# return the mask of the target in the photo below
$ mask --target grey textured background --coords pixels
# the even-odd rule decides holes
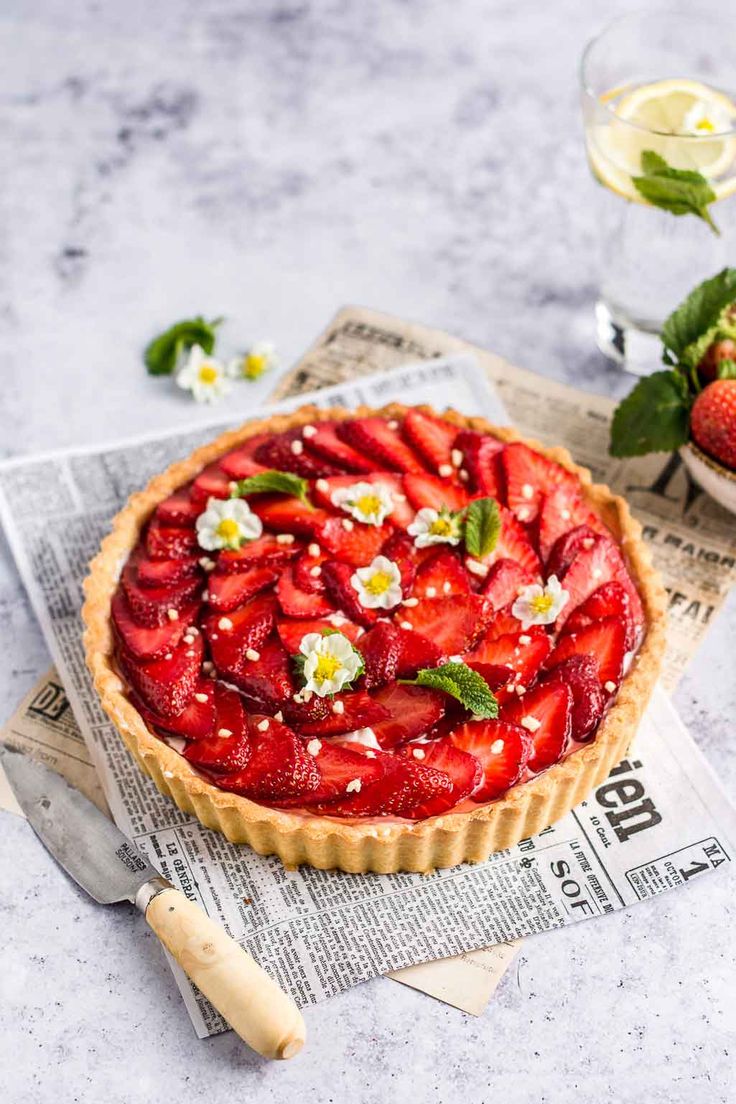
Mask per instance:
[[[584,162],[577,108],[576,63],[583,43],[606,19],[632,6],[617,0],[598,6],[578,0],[399,0],[299,2],[5,0],[0,15],[0,314],[2,454],[105,438],[211,416],[141,371],[138,349],[148,336],[177,316],[199,311],[229,315],[228,341],[273,336],[286,362],[294,359],[343,302],[359,302],[452,330],[526,366],[598,391],[621,394],[627,382],[594,351],[591,309],[596,285],[594,188]],[[230,1035],[197,1043],[159,948],[132,911],[95,908],[62,877],[23,823],[0,813],[0,1091],[9,1104],[106,1100],[110,1104],[189,1099],[275,1101],[492,1101],[726,1102],[734,1100],[734,875],[724,874],[604,920],[528,941],[485,1016],[476,1020],[385,980],[367,984],[308,1013],[310,1045],[297,1062],[271,1067],[243,1050]],[[676,703],[695,737],[733,791],[736,772],[733,737],[736,604],[731,600],[677,692]],[[4,718],[49,662],[6,547],[0,553],[0,713]],[[239,390],[230,408],[244,415],[273,382]]]

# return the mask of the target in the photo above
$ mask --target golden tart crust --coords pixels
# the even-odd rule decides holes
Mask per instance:
[[[103,707],[141,768],[152,778],[160,791],[209,828],[222,832],[233,843],[247,843],[260,854],[276,854],[288,867],[303,863],[322,869],[335,868],[351,872],[423,872],[486,859],[492,852],[508,848],[560,819],[599,785],[627,752],[660,670],[665,644],[665,592],[641,537],[641,526],[631,515],[626,501],[602,485],[592,483],[589,471],[574,464],[566,448],[545,448],[511,429],[492,426],[484,419],[448,411],[438,415],[451,424],[488,433],[505,442],[520,440],[579,476],[584,497],[617,539],[640,595],[646,619],[646,634],[594,739],[531,780],[516,785],[497,801],[419,821],[396,819],[352,819],[302,814],[264,806],[211,785],[176,751],[153,733],[126,695],[126,685],[116,669],[110,607],[122,567],[155,507],[175,490],[195,477],[204,467],[258,433],[280,433],[319,420],[341,420],[372,415],[401,418],[409,408],[395,403],[378,410],[362,406],[353,410],[306,405],[289,414],[272,416],[226,432],[152,479],[144,490],[133,494],[115,518],[85,581],[82,613],[87,664]],[[417,408],[435,415],[430,406]]]

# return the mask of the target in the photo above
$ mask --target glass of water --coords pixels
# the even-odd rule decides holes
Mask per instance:
[[[620,18],[590,43],[583,54],[580,75],[586,149],[590,168],[597,183],[600,289],[596,310],[599,349],[639,376],[657,369],[661,355],[658,334],[666,317],[697,283],[734,261],[736,238],[736,22],[702,15],[661,11]]]

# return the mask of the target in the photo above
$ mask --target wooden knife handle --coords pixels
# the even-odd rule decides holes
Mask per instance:
[[[145,920],[185,972],[243,1040],[254,1050],[269,1059],[287,1059],[295,1056],[302,1048],[306,1034],[304,1021],[295,1003],[246,952],[196,905],[175,888],[164,888],[151,897],[145,905]]]

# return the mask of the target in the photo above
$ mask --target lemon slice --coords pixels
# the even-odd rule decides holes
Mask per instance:
[[[633,185],[631,177],[641,175],[641,155],[644,150],[654,150],[674,168],[697,171],[708,179],[718,200],[732,194],[736,189],[736,172],[727,179],[719,179],[731,168],[736,168],[736,137],[726,132],[736,127],[736,104],[726,95],[698,81],[679,79],[669,79],[643,85],[623,94],[619,88],[600,97],[603,104],[618,100],[611,122],[590,125],[587,132],[588,152],[592,170],[601,183],[625,198],[638,203],[646,202]]]

